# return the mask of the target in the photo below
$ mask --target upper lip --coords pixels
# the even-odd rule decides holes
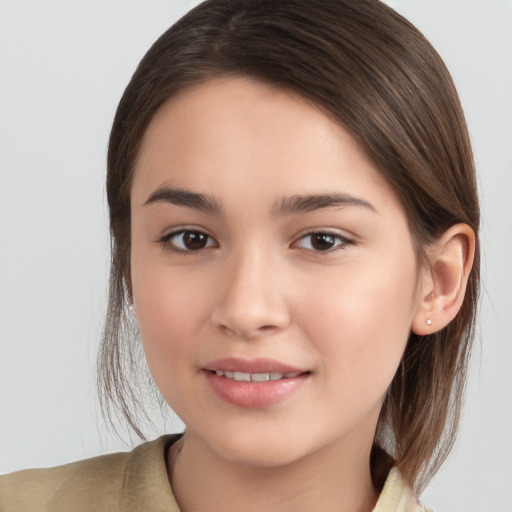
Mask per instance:
[[[204,370],[215,371],[220,370],[225,371],[250,373],[254,374],[261,373],[306,373],[308,370],[286,364],[276,360],[264,358],[251,359],[233,358],[224,358],[212,362],[205,365]]]

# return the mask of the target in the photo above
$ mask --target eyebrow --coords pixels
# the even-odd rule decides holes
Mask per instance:
[[[351,195],[342,193],[334,193],[330,194],[302,195],[296,195],[281,199],[276,204],[272,209],[272,213],[276,215],[286,215],[298,213],[304,213],[326,208],[353,206],[357,206],[366,208],[376,213],[378,212],[372,204],[360,198],[355,197]]]
[[[378,212],[372,204],[360,198],[355,197],[351,195],[342,193],[326,194],[295,195],[278,200],[271,209],[271,215],[282,216],[310,212],[321,209],[337,207],[357,206],[366,208],[376,213]],[[182,189],[175,189],[165,186],[159,188],[151,194],[144,204],[147,205],[160,202],[173,204],[178,206],[182,206],[217,215],[222,215],[222,209],[221,202],[214,197],[205,194],[193,192]]]
[[[201,211],[218,215],[222,214],[222,209],[219,201],[216,199],[205,194],[192,192],[181,189],[175,189],[164,186],[159,188],[151,194],[144,204],[145,205],[161,202],[173,204],[179,206],[183,206]]]

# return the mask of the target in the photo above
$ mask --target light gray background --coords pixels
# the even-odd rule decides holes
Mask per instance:
[[[108,240],[103,186],[107,137],[116,104],[133,70],[150,43],[196,1],[100,1],[0,0],[0,473],[27,467],[49,466],[115,450],[124,450],[129,447],[108,435],[99,416],[94,384],[95,359],[106,298]],[[420,28],[435,45],[451,69],[463,101],[474,143],[483,207],[483,273],[484,281],[479,340],[474,355],[467,403],[458,442],[450,458],[422,496],[438,512],[512,512],[512,200],[512,1],[504,0],[390,0],[391,4]]]

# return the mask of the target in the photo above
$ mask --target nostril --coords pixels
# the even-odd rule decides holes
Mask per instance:
[[[268,331],[272,331],[277,329],[277,327],[272,325],[265,325],[261,327],[257,330],[268,332]]]
[[[224,333],[229,336],[238,338],[247,339],[256,338],[263,335],[270,335],[279,330],[279,327],[272,325],[265,325],[251,329],[245,329],[232,327],[222,324],[217,327]]]

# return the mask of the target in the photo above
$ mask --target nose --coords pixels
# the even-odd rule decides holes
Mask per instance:
[[[279,267],[275,257],[265,256],[264,252],[256,249],[233,257],[227,260],[219,278],[219,300],[212,313],[212,320],[215,326],[229,336],[247,340],[270,335],[280,331],[288,325],[290,320],[290,315],[284,282],[283,269]]]

